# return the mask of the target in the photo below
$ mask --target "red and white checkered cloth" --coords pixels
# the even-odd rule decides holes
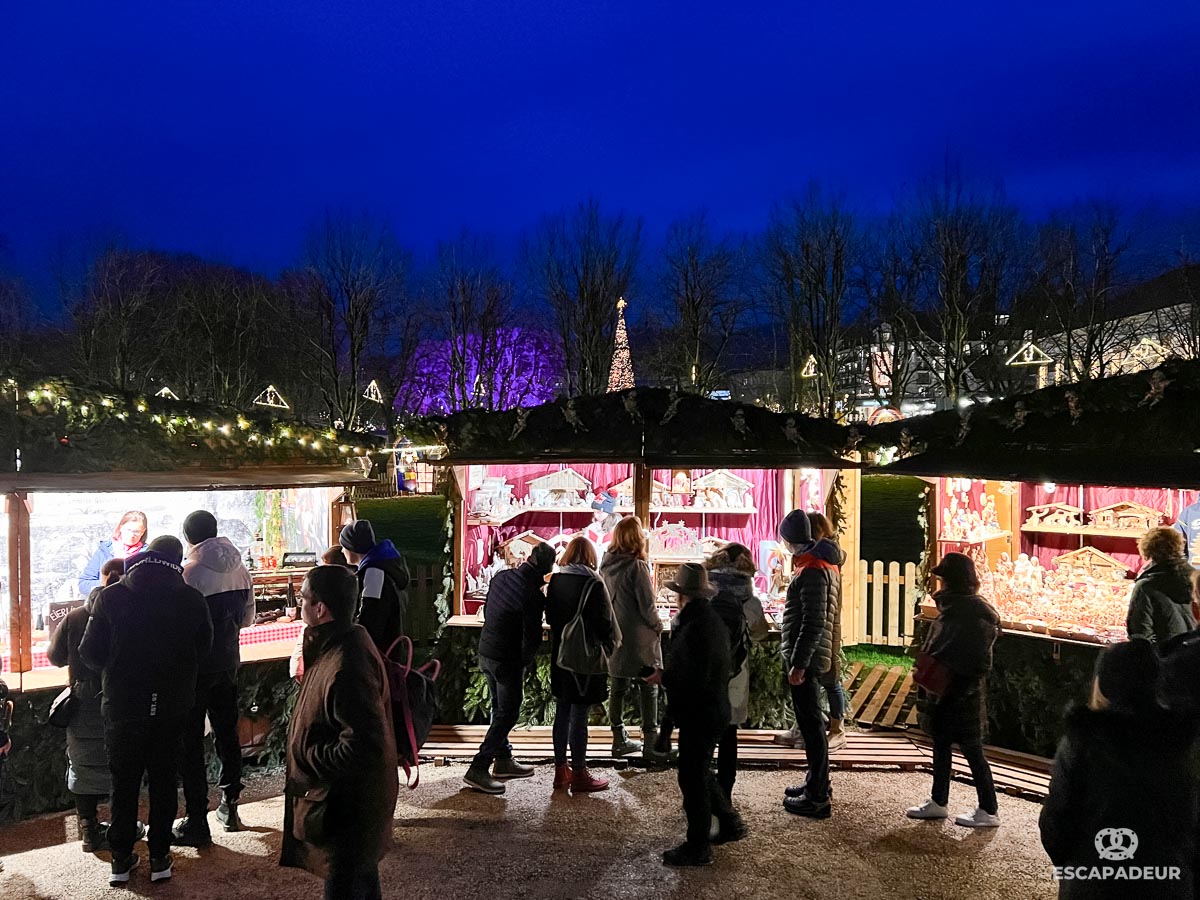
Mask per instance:
[[[270,623],[248,627],[241,630],[239,641],[241,645],[259,644],[280,641],[295,641],[303,627],[303,623],[299,621],[287,623]]]

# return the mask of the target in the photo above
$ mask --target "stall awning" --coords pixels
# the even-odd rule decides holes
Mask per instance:
[[[276,467],[245,467],[223,470],[185,468],[168,471],[142,472],[102,472],[77,474],[57,473],[7,473],[0,476],[0,493],[19,492],[140,492],[159,491],[275,489],[305,487],[333,487],[372,483],[364,476],[340,466]]]
[[[1130,460],[1079,453],[1015,449],[1008,457],[929,452],[898,461],[874,471],[886,474],[938,477],[966,477],[984,480],[1101,485],[1117,487],[1130,487],[1200,489],[1200,454],[1192,458],[1141,454]]]

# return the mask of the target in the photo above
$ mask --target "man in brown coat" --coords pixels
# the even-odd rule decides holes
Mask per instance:
[[[301,588],[302,616],[306,627],[303,650],[305,673],[288,731],[285,812],[281,865],[300,867],[325,877],[325,897],[340,900],[374,900],[381,896],[377,862],[389,849],[398,790],[397,761],[389,688],[383,663],[367,631],[352,622],[358,591],[354,576],[339,566],[320,566],[310,571]]]

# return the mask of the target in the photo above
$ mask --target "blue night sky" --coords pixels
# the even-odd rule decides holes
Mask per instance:
[[[402,240],[420,251],[468,226],[508,242],[548,213],[594,194],[605,207],[644,216],[652,236],[678,215],[704,207],[715,224],[735,230],[760,229],[772,204],[816,178],[876,212],[952,155],[970,175],[1004,180],[1009,196],[1033,214],[1087,195],[1178,210],[1200,205],[1200,2],[817,3],[545,2],[222,0],[112,3],[8,3],[0,35],[0,231],[9,241],[9,265],[37,283],[56,240],[117,230],[135,244],[200,253],[274,273],[298,255],[306,226],[326,208],[368,210],[390,221]]]

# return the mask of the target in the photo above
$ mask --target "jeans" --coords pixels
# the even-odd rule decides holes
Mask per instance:
[[[105,795],[83,794],[74,794],[77,814],[80,819],[85,819],[95,821],[98,817],[98,808],[100,803],[105,799]]]
[[[797,725],[804,739],[808,771],[805,783],[807,796],[818,803],[828,799],[829,787],[829,769],[828,744],[820,704],[820,686],[810,670],[801,685],[790,685],[791,697]]]
[[[608,714],[612,728],[624,727],[624,711],[626,697],[635,681],[640,704],[643,734],[657,731],[658,719],[657,686],[638,679],[613,677],[611,681]]]
[[[523,668],[520,664],[496,660],[486,657],[479,657],[479,665],[488,683],[492,704],[490,726],[472,763],[472,767],[487,768],[498,758],[512,758],[512,749],[507,737],[517,723],[523,695]]]
[[[841,720],[845,718],[845,713],[847,705],[846,695],[844,689],[840,680],[826,688],[829,706],[829,716],[831,720]]]
[[[559,702],[557,704],[553,726],[553,742],[556,765],[566,764],[568,744],[571,751],[571,764],[577,768],[586,765],[590,704]]]
[[[243,787],[241,782],[242,762],[238,725],[236,670],[198,675],[195,702],[185,721],[180,762],[180,771],[188,819],[198,824],[205,824],[208,808],[208,786],[204,742],[204,726],[206,715],[211,723],[216,751],[220,764],[218,783],[227,801],[236,801]]]
[[[717,750],[717,782],[727,798],[731,799],[732,791],[736,778],[738,759],[737,724],[730,724],[720,737]]]
[[[329,869],[325,880],[324,893],[325,900],[381,900],[381,889],[377,862],[373,860],[349,864],[341,863],[335,853],[330,859]]]
[[[978,740],[959,744],[960,750],[970,767],[978,798],[978,805],[987,812],[994,815],[998,808],[997,798],[990,767],[984,755],[982,743]],[[934,779],[932,793],[932,799],[941,806],[947,805],[952,771],[952,752],[953,742],[948,738],[940,737],[935,734],[933,738],[933,761]]]
[[[735,814],[728,798],[717,782],[711,770],[712,755],[717,742],[717,736],[711,731],[680,725],[678,737],[678,782],[682,795],[687,824],[687,843],[698,847],[710,844],[711,819],[715,815],[723,827],[734,818]]]
[[[106,742],[112,781],[110,809],[112,820],[108,835],[114,856],[123,857],[131,853],[136,835],[139,797],[143,774],[147,774],[149,785],[149,823],[148,845],[151,858],[166,856],[170,848],[172,827],[178,804],[176,768],[183,721],[176,719],[106,723]]]

